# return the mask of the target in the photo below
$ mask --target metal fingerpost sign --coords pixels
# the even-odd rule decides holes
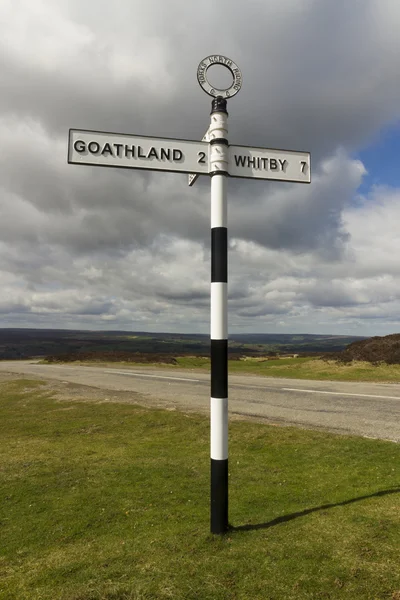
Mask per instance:
[[[223,55],[210,55],[201,61],[197,69],[198,83],[205,92],[212,97],[210,126],[201,141],[143,136],[76,129],[70,129],[68,144],[68,163],[73,164],[106,167],[187,173],[189,186],[193,185],[200,175],[209,175],[211,179],[211,292],[210,330],[211,348],[210,452],[211,468],[210,525],[211,533],[222,534],[228,531],[228,375],[227,266],[228,262],[227,227],[227,202],[226,181],[228,177],[304,183],[311,183],[311,161],[309,152],[230,145],[228,141],[228,124],[227,101],[238,93],[242,86],[242,73],[234,61]],[[209,68],[215,65],[224,66],[233,78],[230,86],[222,89],[212,85],[207,77]]]

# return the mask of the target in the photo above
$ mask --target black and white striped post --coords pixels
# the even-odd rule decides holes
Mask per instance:
[[[198,65],[197,79],[204,91],[212,97],[211,124],[201,142],[115,133],[69,129],[68,164],[74,164],[167,171],[189,173],[188,186],[192,186],[200,174],[211,175],[211,408],[211,533],[224,534],[229,529],[228,518],[228,338],[227,315],[227,214],[226,180],[227,176],[307,183],[311,182],[310,153],[228,145],[227,108],[227,99],[236,95],[241,88],[243,75],[237,65],[227,57],[219,55],[209,55]],[[232,85],[226,89],[215,89],[207,79],[207,70],[215,65],[224,66],[232,74]]]
[[[211,343],[211,398],[210,402],[211,424],[210,430],[211,486],[211,532],[215,534],[224,534],[228,529],[228,345],[227,308],[227,206],[226,181],[228,174],[229,159],[227,99],[237,94],[242,85],[242,75],[237,65],[227,57],[219,55],[210,55],[199,64],[197,74],[198,82],[205,92],[213,97],[211,113],[211,124],[204,138],[209,141],[210,149],[209,159],[211,182],[211,325],[210,329]],[[231,73],[233,80],[231,86],[224,90],[214,88],[207,79],[207,70],[215,65],[226,67]],[[189,186],[194,183],[197,175],[191,175],[189,179]]]
[[[228,342],[227,319],[227,210],[226,179],[228,174],[227,101],[221,97],[216,97],[212,102],[211,123],[209,131],[210,147],[211,203],[211,349],[211,400],[210,404],[211,420],[211,442],[210,446],[211,466],[211,533],[223,534],[228,528],[228,361],[227,348]]]

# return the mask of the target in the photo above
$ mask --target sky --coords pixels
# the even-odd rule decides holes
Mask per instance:
[[[198,85],[196,72],[201,59],[219,53],[234,60],[243,72],[243,89],[228,102],[229,140],[231,144],[312,152],[312,184],[231,179],[228,183],[229,281],[229,332],[383,335],[400,332],[400,2],[389,0],[157,0],[0,0],[0,327],[23,327],[208,333],[209,329],[210,293],[210,177],[202,176],[191,188],[184,174],[67,165],[68,129],[73,128],[200,141],[209,124],[211,100]]]

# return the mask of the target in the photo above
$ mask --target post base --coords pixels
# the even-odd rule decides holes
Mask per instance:
[[[227,532],[229,528],[228,519],[228,459],[220,460],[211,459],[211,533],[218,534],[222,534]]]

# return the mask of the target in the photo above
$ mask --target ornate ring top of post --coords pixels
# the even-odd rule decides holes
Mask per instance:
[[[220,97],[227,99],[236,95],[241,88],[242,84],[242,74],[238,66],[231,60],[225,56],[217,55],[210,55],[201,61],[197,70],[197,77],[199,84],[207,94],[215,98]],[[214,65],[220,65],[226,67],[232,75],[233,81],[230,87],[225,89],[219,89],[211,85],[207,78],[207,70]]]

